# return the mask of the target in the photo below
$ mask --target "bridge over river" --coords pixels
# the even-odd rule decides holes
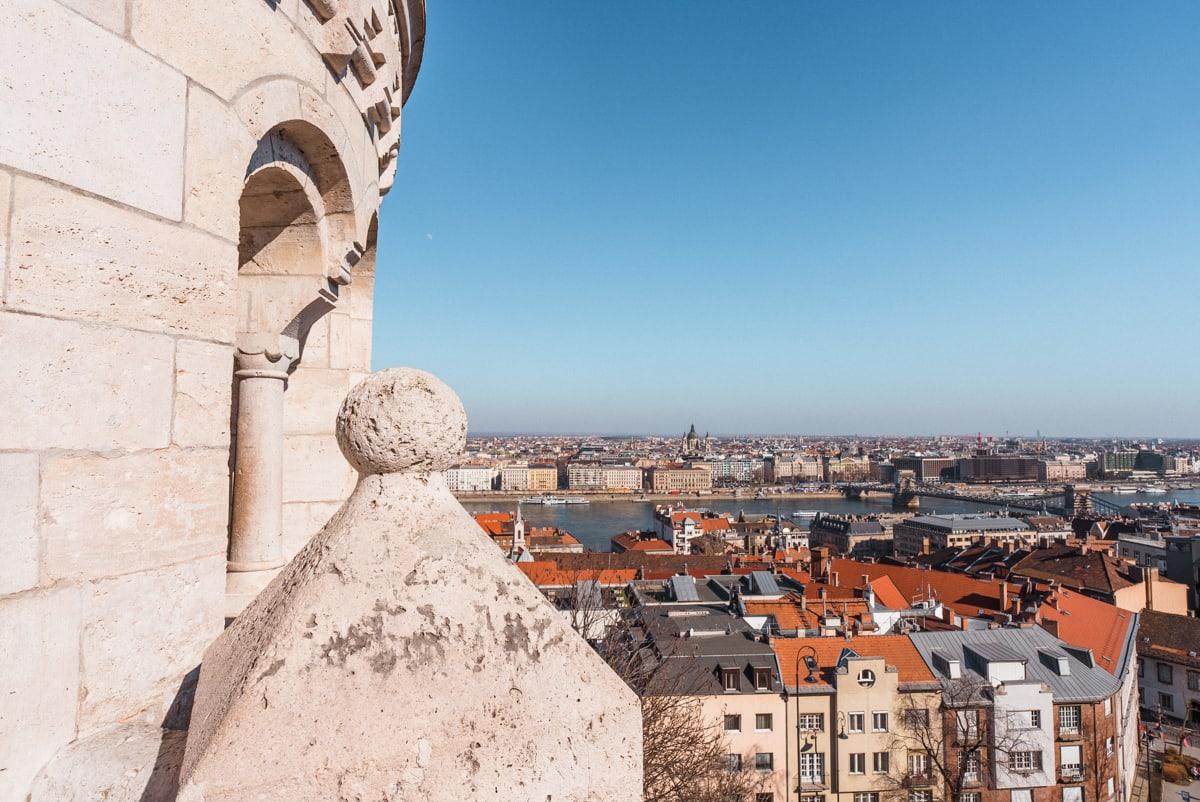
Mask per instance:
[[[1069,517],[1092,512],[1111,514],[1121,511],[1121,506],[1094,495],[1091,491],[1067,484],[1059,491],[1037,495],[1006,495],[964,491],[948,486],[917,481],[911,477],[905,476],[892,483],[859,482],[841,483],[837,487],[847,499],[860,499],[869,493],[887,493],[893,496],[893,506],[901,509],[919,507],[920,497],[956,500],[987,506],[1003,507],[1021,512],[1055,514]]]

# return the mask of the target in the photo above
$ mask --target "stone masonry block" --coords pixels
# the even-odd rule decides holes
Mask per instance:
[[[235,245],[39,181],[19,178],[14,189],[8,307],[61,317],[79,318],[131,327],[229,341],[233,338],[237,249]]]
[[[365,372],[371,370],[372,338],[373,323],[369,320],[351,319],[350,366],[352,370]]]
[[[290,559],[325,525],[341,506],[340,502],[320,502],[306,503],[299,502],[285,504],[283,508],[283,546],[285,559]]]
[[[75,737],[79,687],[80,596],[78,588],[72,586],[0,599],[0,675],[3,679],[0,689],[0,799],[24,799],[30,782],[40,767],[63,745]]]
[[[38,582],[38,542],[37,519],[38,491],[38,455],[27,453],[0,453],[0,522],[0,554],[4,555],[0,563],[0,595],[18,592],[36,586]]]
[[[176,67],[227,101],[233,99],[243,87],[264,76],[288,75],[314,86],[322,86],[325,68],[321,59],[313,58],[311,46],[292,26],[283,23],[267,3],[241,3],[237,5],[236,24],[231,24],[231,14],[216,10],[210,0],[177,0],[167,3],[157,0],[134,0],[132,7],[132,37],[138,45]]]
[[[21,78],[0,82],[0,109],[4,109],[0,138],[0,163],[13,165],[171,219],[180,219],[182,200],[186,78],[118,36],[59,4],[37,0],[7,0],[5,7],[6,24],[0,27],[0,74]],[[229,26],[224,15],[215,15],[231,33],[240,26]],[[156,3],[168,14],[176,3]],[[190,33],[181,25],[181,36]]]
[[[332,432],[324,435],[290,435],[285,437],[284,452],[284,502],[312,502],[319,501],[340,502],[346,498],[353,486],[355,474],[342,456]]]
[[[329,434],[333,432],[338,409],[350,388],[348,372],[341,370],[300,367],[289,377],[285,399],[284,434]]]
[[[329,315],[329,364],[331,368],[340,369],[351,369],[352,363],[351,321],[350,315],[339,311]]]
[[[223,554],[152,571],[92,582],[86,588],[83,607],[81,697],[79,728],[81,737],[114,721],[126,721],[135,718],[157,723],[175,696],[184,675],[199,663],[203,650],[222,630],[225,577],[225,558]]]
[[[229,346],[179,339],[176,348],[176,376],[173,433],[173,443],[182,447],[201,446],[228,448],[230,444],[230,428],[233,363],[233,349]]]
[[[63,4],[75,10],[97,24],[119,35],[123,35],[125,27],[125,0],[61,0]]]
[[[255,141],[235,111],[213,95],[193,84],[188,94],[187,151],[184,220],[235,243],[239,236],[239,199],[245,180],[246,168],[255,147]]]
[[[8,223],[10,206],[9,202],[12,180],[11,176],[4,171],[0,171],[0,307],[3,307],[6,283],[6,268],[9,233],[8,228]]]
[[[43,461],[40,519],[44,550],[43,575],[48,580],[115,576],[224,553],[226,547],[229,485],[226,450],[186,450],[169,449],[110,458],[91,456],[48,457]]]
[[[33,450],[49,448],[102,450],[166,447],[170,436],[172,342],[168,337],[11,313],[0,313],[0,383],[0,398],[4,398],[10,424],[4,432],[5,448]]]

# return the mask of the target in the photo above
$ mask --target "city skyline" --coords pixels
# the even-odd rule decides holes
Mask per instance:
[[[376,320],[374,368],[409,364],[436,370],[457,388],[478,431],[672,430],[683,408],[719,431],[1019,431],[1133,437],[1148,429],[1180,437],[1200,435],[1195,406],[1200,380],[1188,369],[1198,325],[1190,301],[1200,290],[1200,163],[1191,133],[1200,128],[1200,75],[1193,67],[1200,8],[1176,3],[1141,10],[1080,4],[928,7],[760,6],[728,26],[721,6],[605,6],[536,3],[446,8],[429,34],[428,71],[412,97],[397,181],[382,218],[377,293],[392,313]],[[455,298],[453,305],[414,303],[417,298]]]

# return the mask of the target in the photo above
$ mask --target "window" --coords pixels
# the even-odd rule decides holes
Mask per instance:
[[[848,731],[852,733],[860,733],[864,732],[865,720],[865,713],[861,712],[853,712],[848,714]]]
[[[825,802],[824,796],[819,794],[813,795],[800,795],[800,802]]]
[[[1113,754],[1114,746],[1112,737],[1106,737],[1105,742],[1105,754],[1109,755]]]
[[[1103,712],[1105,716],[1111,715],[1111,699],[1106,698],[1103,703]]]
[[[755,681],[755,688],[758,690],[772,690],[772,678],[770,669],[762,668],[756,668],[754,673]]]
[[[1040,771],[1042,767],[1042,754],[1038,751],[1022,751],[1018,752],[1010,752],[1009,757],[1010,770],[1017,772],[1025,772]]]
[[[824,753],[801,753],[799,762],[800,778],[801,783],[816,784],[824,784]]]
[[[1011,802],[1032,802],[1032,793],[1031,789],[1014,789],[1010,794]]]
[[[1078,744],[1060,747],[1060,760],[1059,771],[1061,776],[1065,778],[1077,777],[1082,775],[1081,752],[1081,748]]]
[[[1041,710],[1028,710],[1026,711],[1014,711],[1010,714],[1013,729],[1025,730],[1032,729],[1040,729],[1041,725]]]
[[[773,770],[773,753],[756,753],[755,758],[755,767],[756,771],[764,772]]]
[[[1188,671],[1187,676],[1187,686],[1189,690],[1200,691],[1200,672],[1194,671]]]
[[[908,772],[911,777],[918,778],[924,778],[928,776],[930,760],[929,755],[924,753],[910,753],[908,756]]]
[[[980,754],[976,751],[964,752],[961,758],[963,762],[963,781],[966,783],[975,783],[980,782],[981,778],[980,771]]]
[[[909,802],[932,802],[932,791],[928,789],[914,789],[909,791],[909,795],[908,796]]]
[[[804,713],[799,715],[798,720],[798,724],[801,730],[806,731],[824,731],[823,718],[823,714],[817,713]]]
[[[1160,707],[1164,710],[1169,711],[1173,710],[1173,695],[1167,693],[1159,692],[1158,695],[1158,702]]]
[[[849,774],[865,774],[865,753],[849,753]]]
[[[755,725],[756,731],[769,731],[773,729],[773,715],[768,713],[766,714],[761,713],[756,715],[755,720]]]
[[[911,729],[915,729],[924,728],[929,726],[929,711],[926,709],[909,709],[904,711],[903,715],[903,719],[906,726]]]
[[[886,774],[890,769],[890,754],[886,751],[882,752],[873,752],[873,772],[879,774]]]
[[[1160,683],[1169,685],[1173,683],[1173,668],[1169,663],[1157,662],[1157,678]]]
[[[775,797],[773,793],[755,793],[755,802],[774,802]]]
[[[1063,794],[1062,796],[1063,802],[1083,802],[1083,789],[1079,787],[1067,787],[1063,789]]]
[[[738,754],[730,753],[727,757],[728,770],[732,772],[739,772],[742,768],[742,755]]]
[[[963,740],[969,740],[977,738],[979,733],[979,710],[971,709],[960,711],[956,714],[958,739]]]
[[[871,687],[875,682],[875,676],[873,671],[869,669],[864,669],[859,672],[857,680],[858,684],[863,687]]]
[[[724,691],[735,691],[740,689],[739,673],[737,669],[723,669],[722,674]]]
[[[867,792],[865,793],[855,793],[853,796],[853,802],[879,802],[879,794],[876,792]]]
[[[1064,705],[1059,708],[1059,727],[1060,733],[1068,735],[1075,735],[1079,733],[1080,729],[1081,711],[1079,706],[1075,705]]]
[[[741,730],[741,715],[724,715],[724,729],[728,732],[736,732]]]
[[[888,729],[888,713],[885,711],[876,711],[872,713],[872,732],[886,732]]]
[[[1139,679],[1144,676],[1144,662],[1142,658],[1138,658],[1137,662],[1138,674]]]
[[[958,795],[958,802],[981,802],[981,796],[980,792],[965,792]]]

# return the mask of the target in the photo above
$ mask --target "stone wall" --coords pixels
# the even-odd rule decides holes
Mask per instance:
[[[286,394],[284,556],[293,554],[349,492],[354,477],[332,438],[335,413],[348,388],[369,368],[375,213],[393,178],[403,104],[420,63],[425,14],[422,0],[24,0],[8,0],[0,38],[0,397],[6,402],[0,446],[0,758],[0,800],[24,799],[35,774],[69,742],[96,736],[117,722],[160,722],[182,679],[223,626],[230,501],[231,396],[239,314],[239,201],[249,171],[264,160],[297,161],[278,147],[263,155],[268,134],[294,145],[309,173],[320,210],[327,310],[309,334]]]

